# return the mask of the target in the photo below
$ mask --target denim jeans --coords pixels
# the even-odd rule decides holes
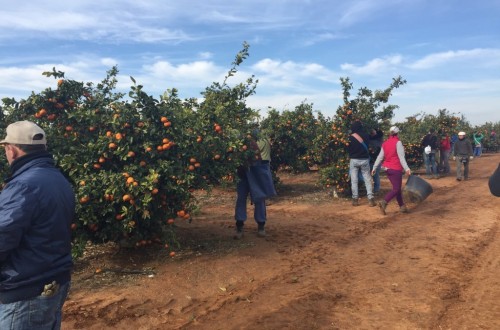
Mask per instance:
[[[367,195],[369,199],[373,198],[373,190],[372,181],[370,173],[370,168],[369,159],[350,159],[350,174],[351,182],[352,198],[356,200],[359,196],[358,185],[359,180],[358,179],[359,172],[361,172],[365,186],[367,191]]]
[[[0,304],[0,329],[6,329],[27,330],[31,329],[44,330],[61,329],[62,308],[68,294],[70,286],[70,282],[60,286],[58,293],[50,297],[38,296],[30,300],[26,300],[5,304]]]
[[[441,153],[440,162],[440,166],[443,172],[444,173],[446,174],[450,173],[449,156],[450,158],[450,150],[442,150]]]
[[[426,154],[424,151],[424,159],[426,168],[426,172],[427,176],[437,176],[438,172],[437,171],[436,154],[433,152]]]
[[[478,157],[481,156],[482,152],[482,146],[481,144],[474,146],[473,155],[474,157]]]
[[[247,177],[245,176],[239,178],[239,180],[237,183],[237,197],[235,209],[235,221],[247,221],[247,200],[250,193],[250,188]],[[257,201],[253,201],[254,205],[254,219],[257,223],[261,223],[266,222],[267,215],[266,214],[266,208],[265,201],[266,200],[262,199]]]

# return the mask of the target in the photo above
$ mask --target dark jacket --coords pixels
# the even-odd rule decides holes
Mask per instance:
[[[473,154],[472,144],[468,138],[463,138],[465,139],[459,139],[455,142],[453,146],[453,150],[452,154],[455,156],[472,156]]]
[[[430,145],[431,147],[432,152],[434,152],[438,150],[439,148],[438,140],[436,135],[431,133],[427,133],[422,140],[421,144],[424,148]]]
[[[351,127],[352,134],[349,136],[349,144],[347,150],[351,159],[369,159],[370,156],[368,151],[369,135],[364,132],[361,123],[357,122],[354,122]],[[359,142],[356,138],[352,136],[356,132],[363,140],[364,144]]]
[[[26,155],[16,160],[11,164],[12,174],[6,181],[6,185],[0,195],[0,303],[6,303],[33,298],[41,294],[44,285],[56,281],[61,284],[68,282],[73,264],[71,254],[71,225],[75,212],[75,197],[72,187],[63,175],[55,166],[51,155],[45,151]]]
[[[488,183],[490,191],[494,196],[499,197],[500,197],[500,164],[499,164],[496,170],[489,179]]]

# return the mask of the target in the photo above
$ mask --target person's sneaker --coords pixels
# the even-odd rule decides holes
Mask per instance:
[[[352,206],[359,206],[359,200],[357,198],[353,198],[352,201]]]
[[[370,198],[369,200],[368,198],[369,204],[369,206],[372,207],[376,206],[376,203],[374,198]]]
[[[383,200],[378,203],[380,210],[383,215],[386,215],[386,211],[387,203],[385,200]]]
[[[404,205],[400,207],[400,213],[407,213],[409,212],[407,207],[405,206],[407,205]]]
[[[257,235],[260,237],[265,237],[266,235],[265,226],[265,222],[259,222],[258,224],[258,228]]]
[[[463,180],[459,177],[456,178],[457,181],[460,181]]]
[[[236,240],[242,239],[243,237],[243,228],[237,228],[233,237]]]
[[[243,238],[243,232],[244,222],[239,220],[237,221],[236,222],[236,228],[235,233],[233,237],[234,239],[238,240],[242,238]]]

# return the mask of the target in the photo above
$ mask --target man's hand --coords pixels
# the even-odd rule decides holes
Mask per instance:
[[[406,173],[408,176],[411,175],[411,170],[409,169],[405,171],[407,172]]]
[[[372,176],[376,175],[375,174],[375,170],[372,170],[371,173]]]

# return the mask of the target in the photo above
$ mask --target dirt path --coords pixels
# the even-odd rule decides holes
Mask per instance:
[[[430,181],[435,192],[420,205],[410,204],[410,214],[399,214],[394,200],[388,207],[388,215],[382,216],[377,208],[368,207],[365,198],[360,207],[352,207],[349,200],[333,199],[315,186],[316,174],[281,176],[284,185],[281,193],[268,208],[268,237],[257,238],[255,222],[248,221],[244,240],[232,240],[234,196],[232,191],[217,191],[213,198],[200,197],[204,204],[202,211],[191,224],[179,223],[179,236],[184,247],[175,258],[166,258],[165,253],[152,250],[146,254],[117,252],[111,248],[99,250],[77,265],[72,291],[65,307],[63,329],[397,329],[500,329],[500,279],[500,238],[498,234],[500,221],[500,199],[490,195],[486,181],[500,161],[500,154],[486,154],[471,163],[471,180],[458,183],[453,176]],[[117,273],[114,269],[141,270],[144,274]],[[382,189],[389,190],[389,182],[382,178]],[[93,273],[96,268],[106,270],[98,274]]]

